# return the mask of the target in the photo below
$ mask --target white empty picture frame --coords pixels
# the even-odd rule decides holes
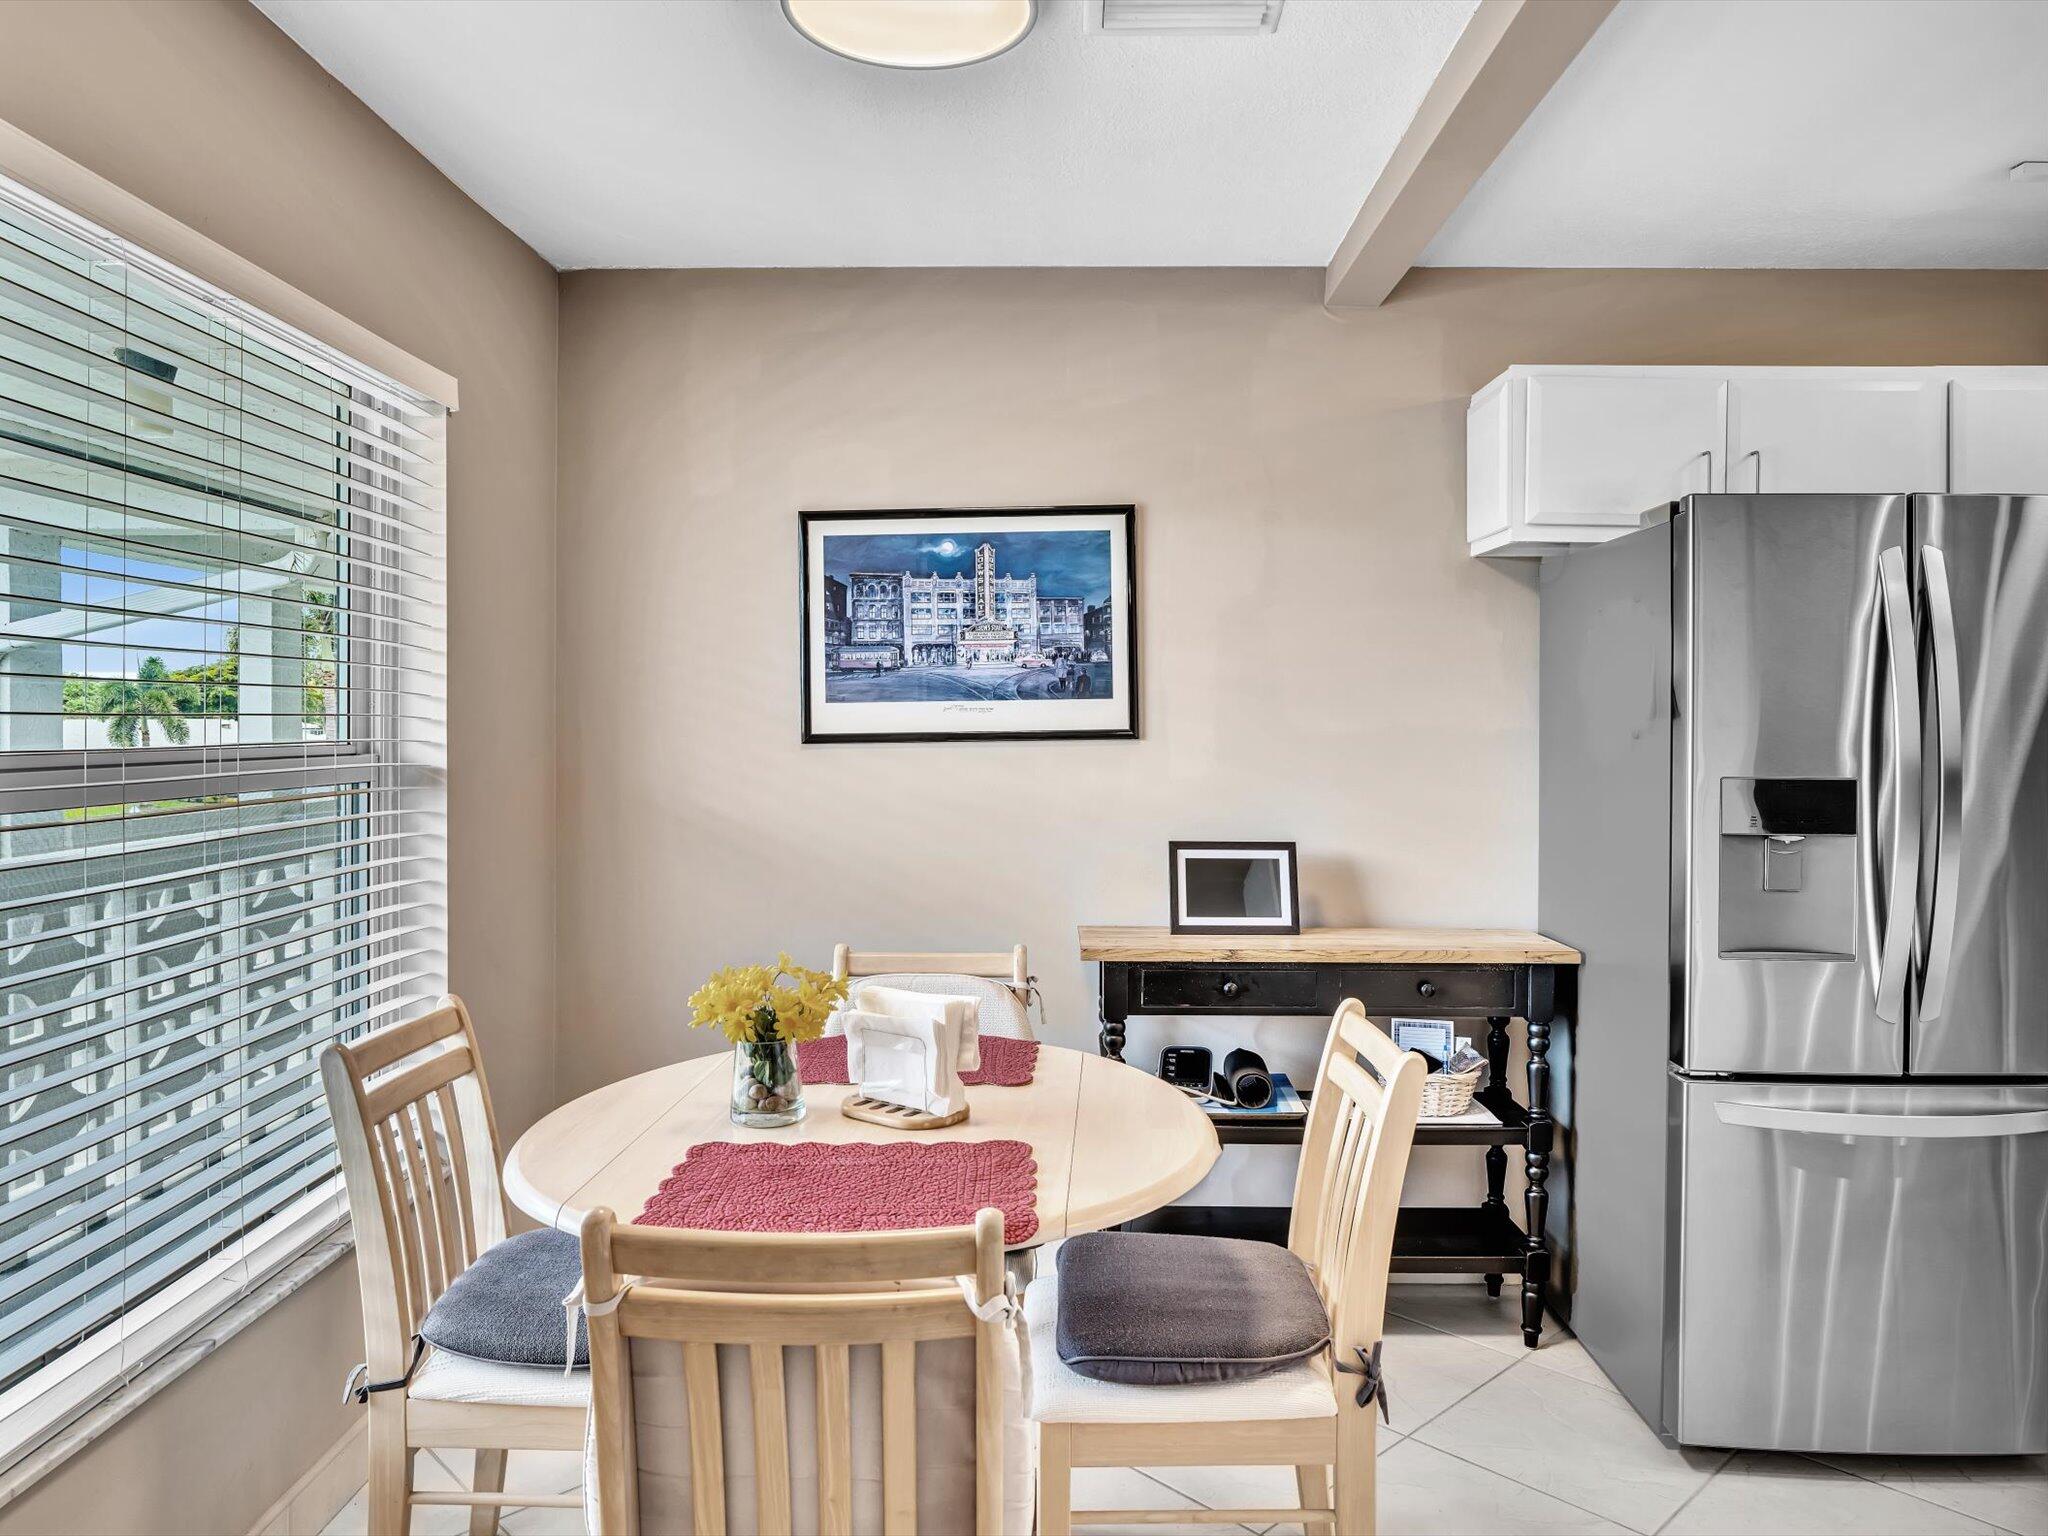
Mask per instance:
[[[1299,934],[1300,926],[1296,848],[1292,842],[1174,841],[1169,844],[1171,932],[1178,934]]]

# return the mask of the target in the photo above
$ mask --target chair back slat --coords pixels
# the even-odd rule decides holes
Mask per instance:
[[[816,1423],[818,1439],[818,1524],[821,1536],[852,1536],[853,1522],[852,1462],[851,1434],[852,1416],[850,1353],[848,1344],[817,1345]]]
[[[354,1041],[329,1046],[321,1058],[322,1080],[336,1132],[356,1237],[370,1371],[375,1380],[403,1374],[412,1339],[433,1303],[484,1249],[504,1237],[505,1215],[496,1127],[473,1024],[459,999],[447,997],[432,1012]]]
[[[1383,1327],[1386,1287],[1401,1186],[1411,1150],[1426,1067],[1420,1055],[1402,1051],[1366,1018],[1362,1005],[1349,998],[1337,1009],[1325,1045],[1299,1166],[1289,1248],[1309,1266],[1331,1316],[1337,1359],[1348,1360],[1352,1349],[1377,1344]],[[1340,1394],[1340,1408],[1350,1403],[1349,1395]]]
[[[917,1464],[915,1390],[915,1344],[907,1342],[888,1342],[882,1346],[883,1469],[884,1530],[891,1532],[917,1529]]]
[[[689,1425],[694,1529],[698,1536],[724,1536],[726,1525],[722,1415],[716,1346],[708,1343],[687,1343],[683,1346],[687,1420]]]
[[[390,1200],[400,1241],[394,1278],[402,1288],[404,1325],[408,1337],[419,1329],[432,1299],[428,1292],[416,1221],[414,1217],[396,1129],[389,1119],[374,1122],[385,1199]]]
[[[584,1219],[582,1238],[590,1331],[601,1512],[607,1532],[636,1532],[642,1512],[643,1431],[634,1417],[635,1373],[670,1357],[635,1352],[680,1347],[693,1528],[707,1536],[737,1521],[768,1536],[786,1536],[796,1524],[851,1536],[856,1512],[854,1348],[878,1352],[882,1528],[889,1532],[922,1529],[918,1516],[917,1360],[920,1342],[961,1349],[972,1339],[974,1523],[983,1536],[1001,1536],[1005,1318],[978,1319],[950,1276],[971,1276],[981,1296],[1000,1296],[1004,1276],[1001,1215],[983,1210],[973,1229],[855,1235],[867,1252],[859,1282],[845,1274],[846,1237],[695,1233],[618,1226],[611,1212],[599,1209]],[[750,1522],[731,1511],[723,1428],[734,1414],[751,1430],[754,1507]],[[797,1472],[791,1461],[793,1426],[815,1447],[815,1508],[794,1509]],[[745,1350],[745,1370],[720,1369],[719,1350]],[[749,1399],[744,1411],[721,1398],[742,1380]],[[773,1282],[775,1291],[720,1289]],[[808,1366],[815,1386],[804,1393],[801,1371]]]
[[[467,1159],[467,1149],[456,1098],[450,1086],[445,1084],[435,1090],[434,1101],[438,1108],[441,1128],[448,1147],[447,1167],[452,1184],[452,1205],[457,1217],[464,1268],[482,1251],[478,1241]]]
[[[783,1351],[779,1345],[755,1343],[749,1346],[750,1391],[754,1434],[754,1459],[758,1524],[764,1533],[786,1533],[793,1529],[787,1418],[783,1373]]]

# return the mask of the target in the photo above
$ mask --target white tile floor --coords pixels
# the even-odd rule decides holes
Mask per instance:
[[[1944,1460],[1799,1456],[1674,1450],[1657,1439],[1606,1381],[1582,1347],[1554,1324],[1537,1352],[1523,1349],[1512,1302],[1487,1300],[1478,1287],[1411,1285],[1392,1291],[1385,1352],[1393,1426],[1380,1432],[1379,1524],[1387,1536],[1593,1536],[1719,1536],[1947,1536],[1947,1532],[2048,1536],[2048,1457]],[[1292,1472],[1276,1469],[1077,1470],[1074,1494],[1079,1507],[1169,1508],[1292,1505]],[[577,1486],[579,1467],[568,1454],[512,1456],[511,1485],[564,1490]],[[546,1536],[583,1530],[576,1511],[537,1509],[509,1512],[502,1526],[512,1536]],[[421,1486],[465,1486],[466,1454],[420,1455]],[[412,1531],[440,1536],[467,1530],[467,1510],[429,1507],[416,1511]],[[1243,1527],[1162,1524],[1128,1528],[1128,1536],[1247,1536]],[[326,1536],[363,1536],[366,1516],[361,1493],[329,1526]]]

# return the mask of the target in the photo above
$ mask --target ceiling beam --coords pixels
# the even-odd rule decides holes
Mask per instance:
[[[1482,0],[1327,267],[1324,302],[1331,307],[1375,307],[1385,299],[1611,11],[1617,0]]]

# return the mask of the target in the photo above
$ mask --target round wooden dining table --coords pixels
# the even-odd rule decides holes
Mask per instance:
[[[710,1141],[859,1142],[1014,1139],[1030,1143],[1036,1164],[1038,1229],[1023,1247],[1112,1226],[1166,1205],[1199,1184],[1219,1155],[1219,1142],[1209,1119],[1185,1094],[1151,1074],[1091,1053],[1041,1044],[1032,1082],[1024,1086],[970,1085],[968,1120],[944,1129],[913,1131],[856,1121],[839,1113],[848,1085],[805,1084],[807,1117],[793,1126],[758,1131],[733,1124],[728,1115],[733,1065],[729,1053],[686,1060],[610,1084],[565,1104],[537,1122],[512,1146],[503,1169],[506,1192],[515,1206],[537,1221],[574,1232],[589,1210],[604,1206],[630,1222],[693,1145]]]

